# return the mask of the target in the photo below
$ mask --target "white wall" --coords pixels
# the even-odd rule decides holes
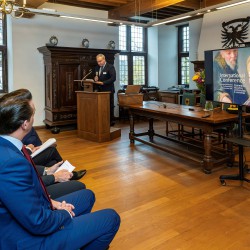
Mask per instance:
[[[223,9],[225,10],[216,11],[209,13],[204,16],[203,21],[198,49],[199,60],[204,60],[204,51],[209,50],[218,49],[222,48],[222,41],[221,37],[222,23],[225,22],[239,18],[245,18],[249,16],[250,3],[248,4],[244,4],[231,8]],[[248,37],[247,41],[250,41],[249,36],[249,29],[248,31]]]
[[[37,48],[43,46],[48,43],[51,36],[54,35],[59,39],[58,46],[77,47],[81,47],[82,38],[87,38],[90,43],[90,48],[96,48],[105,49],[109,41],[113,39],[118,46],[118,27],[113,27],[106,24],[80,21],[39,15],[37,15],[31,19],[20,18],[22,19],[8,18],[8,25],[11,32],[8,33],[8,45],[9,49],[8,53],[9,75],[9,81],[10,91],[19,88],[28,88],[32,93],[36,107],[35,126],[44,125],[43,121],[45,116],[44,112],[45,102],[45,96],[43,56],[38,52]],[[118,65],[118,57],[115,61],[115,66],[119,76]],[[115,84],[117,89],[119,88],[118,84],[119,80],[118,78]]]
[[[158,55],[159,51],[158,46],[158,28],[156,27],[152,27],[148,29],[148,82],[149,86],[158,86]]]
[[[190,69],[189,73],[190,75],[190,79],[189,88],[196,88],[196,83],[192,81],[192,78],[195,72],[194,71],[194,66],[192,62],[191,64],[191,61],[195,61],[199,60],[198,45],[199,43],[201,30],[203,19],[195,19],[197,20],[190,21],[189,24],[189,34],[190,44],[189,42],[190,49],[189,54],[190,60]]]
[[[59,4],[49,3],[46,2],[40,6],[39,9],[45,9],[49,10],[49,9],[53,10],[57,12],[64,12],[69,14],[82,15],[87,17],[87,16],[91,17],[108,18],[108,12],[106,11],[97,10],[86,8],[79,8],[71,6],[67,6]]]
[[[200,37],[201,29],[203,21],[203,19],[201,18],[189,22],[189,37],[190,41],[189,45],[190,51],[190,61],[194,61],[198,60],[199,55],[198,54],[198,48]]]
[[[158,73],[159,77],[159,87],[161,90],[165,90],[169,87],[175,85],[177,85],[178,77],[178,73],[177,69],[178,65],[177,50],[177,28],[174,26],[167,26],[163,25],[158,27],[159,37],[159,49],[158,53],[159,63]]]
[[[178,27],[175,25],[164,25],[158,27],[158,55],[154,55],[158,57],[158,85],[161,90],[165,90],[169,87],[178,85],[178,46],[177,48],[178,40]],[[190,50],[189,55],[190,57],[190,61],[194,61],[198,59],[198,45],[199,41],[202,22],[202,19],[198,19],[189,22],[190,34],[189,36],[190,40]],[[191,79],[194,73],[194,65],[190,62],[190,88],[195,87],[195,84],[192,83]],[[152,73],[151,70],[149,70],[149,73]],[[183,23],[178,25],[185,24]]]

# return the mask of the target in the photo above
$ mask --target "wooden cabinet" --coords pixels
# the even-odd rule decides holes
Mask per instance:
[[[88,74],[89,70],[93,70],[96,65],[96,55],[100,53],[105,55],[107,62],[114,64],[115,55],[121,51],[117,50],[94,49],[84,48],[59,47],[55,46],[44,46],[37,49],[38,51],[43,54],[44,64],[45,94],[45,124],[49,126],[53,126],[73,124],[77,124],[77,99],[75,91],[83,90],[80,82],[76,82],[73,80],[79,80]]]
[[[165,91],[159,91],[159,101],[169,103],[173,103],[178,104],[179,102],[178,98],[179,96],[179,92],[167,91],[167,90]]]

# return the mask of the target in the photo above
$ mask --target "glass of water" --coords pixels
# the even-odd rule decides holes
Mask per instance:
[[[213,109],[213,105],[212,101],[206,101],[205,106],[205,110],[208,111],[212,111]]]

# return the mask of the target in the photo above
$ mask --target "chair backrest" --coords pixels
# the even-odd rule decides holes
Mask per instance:
[[[195,106],[196,104],[196,93],[194,93],[184,92],[182,98],[182,105]]]

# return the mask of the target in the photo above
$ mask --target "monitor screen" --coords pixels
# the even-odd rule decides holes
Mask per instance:
[[[250,47],[240,47],[242,48],[221,49],[217,50],[205,51],[205,65],[206,81],[205,79],[206,87],[206,99],[209,100],[225,103],[230,103],[240,105],[245,105],[250,106],[250,100],[249,102],[250,92]]]

